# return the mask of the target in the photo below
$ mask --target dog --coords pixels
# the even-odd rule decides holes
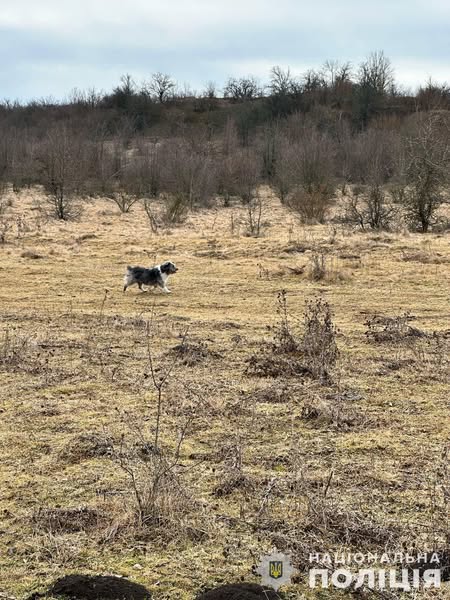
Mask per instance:
[[[169,276],[179,271],[175,264],[169,261],[160,264],[151,268],[137,267],[127,266],[127,270],[124,277],[124,285],[123,292],[125,292],[129,286],[137,284],[140,290],[144,291],[142,286],[144,285],[148,287],[159,287],[166,293],[170,293],[170,291],[167,287],[166,283]]]

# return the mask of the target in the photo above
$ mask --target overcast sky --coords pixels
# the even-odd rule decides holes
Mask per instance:
[[[189,83],[193,89],[201,90],[210,79],[221,86],[228,76],[254,74],[263,82],[267,81],[271,66],[289,67],[298,76],[308,68],[317,68],[327,59],[349,60],[355,66],[373,50],[383,50],[392,61],[397,81],[404,86],[413,89],[430,77],[439,82],[450,81],[450,0],[241,0],[0,0],[0,98],[25,100],[52,96],[57,99],[65,98],[72,88],[110,90],[124,73],[129,73],[139,82],[150,77],[154,71],[170,73],[180,84]]]

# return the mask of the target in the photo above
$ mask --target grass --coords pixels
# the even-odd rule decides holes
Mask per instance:
[[[427,332],[448,330],[448,239],[441,235],[426,235],[426,256],[438,256],[440,261],[405,260],[405,256],[422,257],[425,236],[393,234],[374,235],[331,230],[326,226],[301,226],[273,199],[266,210],[264,234],[257,238],[244,236],[245,211],[236,206],[192,213],[182,226],[153,235],[140,205],[123,215],[112,204],[98,200],[88,205],[79,221],[66,223],[50,221],[33,228],[33,199],[25,194],[15,198],[12,210],[30,223],[26,233],[15,237],[13,228],[0,249],[2,275],[0,329],[0,448],[2,455],[0,494],[3,520],[0,541],[0,590],[18,597],[49,586],[57,577],[74,572],[123,575],[150,588],[156,598],[193,598],[196,592],[221,582],[253,580],[252,564],[273,546],[293,552],[301,582],[291,588],[292,599],[305,589],[305,557],[310,549],[324,552],[347,545],[355,551],[390,543],[444,544],[445,533],[442,458],[449,436],[447,362],[422,359],[426,351],[401,340],[377,343],[366,338],[366,321],[375,315],[415,315],[413,326]],[[277,294],[285,289],[290,316],[301,326],[306,301],[321,295],[332,308],[340,356],[331,388],[305,377],[260,378],[246,373],[247,361],[271,335],[267,328],[277,322]],[[157,395],[150,381],[146,329],[148,321],[152,322],[151,350],[155,364],[165,370],[186,333],[191,350],[176,365],[164,391],[160,439],[166,454],[175,452],[181,429],[186,426],[172,490],[164,488],[164,523],[151,522],[143,529],[133,519],[134,498],[128,474],[118,465],[122,435],[130,464],[140,473],[147,463],[136,458],[136,442],[153,438]],[[132,289],[122,294],[122,275],[127,264],[152,264],[166,259],[174,260],[180,271],[170,280],[171,295]],[[309,259],[319,248],[346,276],[315,280],[309,276]],[[72,511],[79,521],[66,528],[53,525],[62,519],[49,511]],[[343,532],[332,517],[345,514],[350,525]],[[325,524],[314,519],[317,511],[330,516]],[[181,496],[169,495],[179,487]]]

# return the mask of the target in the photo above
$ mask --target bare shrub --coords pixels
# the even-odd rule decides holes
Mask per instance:
[[[119,446],[113,446],[112,459],[128,476],[129,489],[134,501],[132,508],[133,524],[146,531],[148,536],[161,537],[167,540],[178,538],[183,535],[198,540],[205,536],[204,525],[201,525],[201,516],[190,491],[188,482],[184,476],[181,461],[181,449],[185,441],[187,426],[180,431],[178,443],[173,451],[158,449],[145,438],[142,433],[132,424],[133,435],[129,439],[124,435]],[[193,527],[189,522],[199,522]]]
[[[319,297],[307,302],[303,319],[303,329],[292,325],[287,308],[287,298],[286,293],[283,289],[278,295],[278,307],[279,323],[271,328],[273,336],[271,342],[262,344],[260,351],[249,358],[247,370],[249,374],[265,377],[290,376],[307,376],[327,385],[332,382],[332,373],[335,367],[339,356],[339,352],[336,344],[337,330],[332,320],[331,310],[328,304]]]
[[[304,136],[301,140],[295,143],[296,151],[288,153],[292,162],[290,167],[291,175],[285,175],[285,182],[293,181],[292,190],[288,195],[286,201],[288,206],[299,215],[302,221],[323,223],[331,206],[335,190],[333,180],[334,150],[330,139],[318,133],[315,129],[304,127]]]
[[[157,214],[153,207],[153,202],[146,198],[143,201],[143,206],[149,222],[152,232],[156,234],[159,231],[160,221],[158,218]]]
[[[142,143],[139,148],[140,153],[136,160],[138,164],[136,170],[136,177],[139,183],[141,195],[146,198],[158,198],[164,184],[164,170],[163,166],[166,162],[164,148],[158,143]]]
[[[189,201],[183,193],[177,193],[172,195],[164,195],[163,200],[163,211],[160,216],[164,225],[169,226],[178,225],[182,223],[186,220],[189,210]]]
[[[310,262],[311,266],[310,271],[310,275],[311,279],[315,281],[319,281],[325,279],[327,271],[326,266],[326,257],[324,253],[314,252],[310,257]]]
[[[377,184],[373,184],[367,188],[359,187],[355,187],[350,191],[346,202],[343,220],[347,223],[356,225],[364,231],[368,229],[373,230],[391,230],[396,219],[399,213],[398,208],[390,199],[381,186]]]
[[[367,185],[376,185],[380,186],[394,179],[401,169],[403,154],[401,137],[398,132],[392,131],[381,126],[374,127],[352,136],[350,131],[344,130],[340,146],[340,150],[337,160],[341,173],[348,183]]]
[[[325,281],[331,283],[343,282],[349,279],[348,273],[341,269],[335,257],[328,255],[324,252],[319,250],[314,250],[309,256],[309,261],[307,274],[309,279],[313,281]]]
[[[282,132],[278,131],[275,138],[275,171],[271,179],[271,183],[281,202],[284,203],[289,196],[291,191],[298,183],[298,178],[295,167],[297,159],[297,146],[291,142],[287,136]]]
[[[334,188],[327,184],[311,184],[304,186],[297,186],[290,194],[287,201],[288,206],[300,216],[302,222],[309,223],[319,222],[323,224],[331,206],[334,195]]]
[[[112,148],[102,156],[101,175],[101,185],[99,191],[112,201],[117,205],[121,213],[128,213],[132,207],[140,198],[143,192],[142,177],[142,161],[141,157],[132,155],[126,146],[123,139],[118,138],[114,140]]]
[[[264,223],[263,221],[265,205],[265,200],[260,191],[258,191],[249,201],[246,205],[247,221],[247,231],[250,236],[259,237]]]
[[[46,193],[47,203],[55,217],[62,220],[68,220],[79,216],[81,209],[79,199],[83,192],[85,160],[83,140],[79,137],[71,135],[66,126],[58,126],[50,130],[40,148],[39,159],[41,167],[40,172],[40,179]]]
[[[1,195],[6,192],[7,186],[3,184],[3,189],[2,187],[2,183],[0,180],[0,244],[5,244],[7,240],[8,233],[11,231],[13,224],[9,211],[11,205],[11,201],[3,196]]]
[[[257,187],[261,180],[260,174],[261,170],[260,158],[252,148],[240,148],[230,156],[227,157],[221,171],[221,189],[226,197],[236,196],[241,198],[245,204],[257,197]]]
[[[304,329],[302,339],[302,348],[307,366],[315,378],[323,382],[331,382],[331,374],[337,362],[339,356],[339,352],[336,341],[338,331],[333,322],[331,309],[328,303],[319,297],[307,302],[304,317]]]
[[[426,336],[410,338],[409,348],[413,358],[416,367],[419,371],[432,379],[448,381],[450,377],[450,332],[434,331]]]
[[[407,164],[406,168],[407,182],[402,194],[402,198],[406,207],[407,218],[411,228],[426,233],[432,225],[436,224],[436,211],[444,200],[442,187],[448,176],[448,168],[450,164],[450,147],[448,140],[442,132],[448,124],[442,116],[430,114],[418,123],[416,132],[408,138],[407,149]]]
[[[214,494],[219,497],[227,496],[237,490],[244,491],[251,491],[253,488],[253,484],[249,475],[245,472],[244,465],[244,458],[245,446],[242,436],[239,431],[230,443],[221,449],[221,454],[224,456],[220,472],[218,474],[219,481],[214,488]]]
[[[148,377],[156,398],[156,412],[151,419],[152,426],[150,432],[147,431],[148,425],[142,426],[142,417],[134,418],[129,414],[122,415],[122,423],[125,427],[119,443],[111,443],[111,458],[128,477],[129,491],[133,500],[132,513],[132,524],[141,530],[146,537],[159,537],[166,540],[184,537],[198,541],[206,536],[204,517],[193,497],[182,463],[182,450],[197,413],[195,405],[191,403],[182,412],[173,435],[167,431],[162,437],[162,430],[168,383],[183,353],[185,337],[177,350],[171,354],[168,362],[157,364],[155,359],[153,346],[158,327],[153,320],[146,325],[145,341],[147,349]],[[180,397],[176,402],[183,402]]]
[[[164,190],[167,196],[172,196],[174,203],[171,210],[176,214],[183,205],[191,210],[195,208],[208,206],[217,188],[216,171],[211,150],[204,140],[185,141],[166,144],[164,155]]]
[[[6,215],[0,215],[0,244],[2,245],[6,243],[7,241],[8,232],[12,229],[12,224],[9,220],[9,219],[4,216]]]
[[[114,203],[119,207],[121,213],[128,213],[133,205],[138,201],[138,197],[124,190],[120,190],[111,194],[111,198]]]

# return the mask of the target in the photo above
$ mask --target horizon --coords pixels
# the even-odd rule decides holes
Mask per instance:
[[[0,17],[0,55],[3,59],[3,68],[0,74],[0,98],[21,103],[50,98],[62,103],[74,89],[85,91],[93,88],[102,93],[108,93],[119,84],[121,76],[129,72],[138,83],[147,80],[157,71],[169,74],[182,89],[186,85],[200,93],[211,80],[222,89],[228,78],[252,75],[263,83],[268,81],[272,66],[290,68],[292,75],[299,77],[310,69],[318,70],[329,59],[350,62],[354,70],[374,51],[382,49],[394,68],[395,81],[403,91],[413,93],[430,79],[439,85],[450,82],[450,46],[447,39],[450,26],[450,6],[441,0],[418,0],[413,3],[400,0],[393,5],[387,0],[378,3],[344,0],[338,5],[330,0],[318,0],[313,7],[293,0],[282,0],[275,6],[267,0],[228,1],[174,0],[166,6],[156,1],[132,0],[126,6],[116,0],[91,2],[70,0],[63,5],[55,0],[44,0],[37,5],[29,0],[17,0],[13,5],[3,8]]]
[[[106,97],[112,94],[121,84],[123,78],[129,76],[134,86],[134,93],[138,94],[142,92],[146,83],[150,81],[154,73],[163,73],[161,71],[156,70],[143,79],[139,80],[130,72],[125,72],[120,75],[117,81],[111,83],[108,89],[101,89],[94,86],[84,88],[80,86],[74,86],[59,97],[52,95],[31,96],[27,98],[0,97],[0,105],[10,104],[14,105],[25,106],[35,103],[42,103],[56,105],[70,104],[76,94],[85,94],[94,93],[100,97]],[[193,88],[188,81],[179,82],[169,73],[164,73],[170,77],[175,85],[172,98],[184,99],[191,97],[201,97],[210,83],[214,84],[216,92],[215,98],[225,99],[224,90],[229,79],[252,78],[256,80],[262,92],[261,97],[266,97],[270,95],[269,87],[271,70],[275,67],[280,67],[280,65],[273,65],[269,70],[265,79],[250,72],[235,75],[231,74],[219,86],[214,78],[209,78],[201,88]],[[449,86],[450,79],[438,79],[430,75],[423,81],[418,82],[413,86],[405,86],[399,81],[395,67],[389,57],[385,55],[390,62],[393,70],[394,83],[399,94],[405,96],[413,96],[429,84],[440,86]],[[308,72],[313,71],[317,73],[323,73],[325,64],[315,67],[307,67],[302,73],[294,74],[292,68],[288,65],[281,67],[284,71],[288,71],[296,80],[301,82]],[[336,62],[340,65],[350,64],[351,70],[350,77],[353,82],[357,84],[357,74],[360,63],[354,64],[349,61],[334,59],[328,59]],[[375,50],[364,58],[367,59],[378,51],[384,54],[382,50]]]

